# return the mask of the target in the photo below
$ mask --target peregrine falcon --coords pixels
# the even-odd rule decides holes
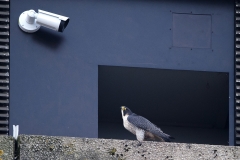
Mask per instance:
[[[145,140],[152,140],[164,142],[171,142],[171,139],[175,139],[174,138],[167,134],[163,133],[163,131],[158,127],[145,118],[134,113],[128,108],[122,105],[121,110],[123,120],[123,124],[126,129],[135,135],[136,135],[137,140],[141,142]]]

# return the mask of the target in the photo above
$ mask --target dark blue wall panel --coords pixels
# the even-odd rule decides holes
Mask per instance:
[[[110,1],[102,0],[68,0],[11,0],[11,35],[10,98],[11,124],[20,124],[20,133],[29,134],[45,134],[49,135],[98,137],[98,65],[106,65],[153,68],[186,70],[229,72],[229,86],[230,144],[233,144],[234,104],[234,65],[234,1],[180,1],[114,0]],[[197,49],[173,47],[172,22],[174,13],[205,14],[212,15],[212,25],[211,48]],[[18,17],[24,11],[31,9],[41,9],[70,17],[70,22],[64,33],[59,33],[43,28],[33,34],[28,34],[21,31],[18,26]]]
[[[198,48],[211,48],[212,27],[212,18],[211,14],[185,14],[173,13],[173,29],[172,27],[173,33],[172,31],[173,37],[173,46],[176,47]]]

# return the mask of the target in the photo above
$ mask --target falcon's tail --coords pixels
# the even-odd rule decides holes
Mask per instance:
[[[176,139],[175,138],[171,136],[164,133],[159,134],[154,136],[160,141],[165,142],[172,142],[172,139]]]

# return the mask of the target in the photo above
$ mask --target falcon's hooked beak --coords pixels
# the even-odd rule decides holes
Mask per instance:
[[[121,108],[122,118],[126,115],[125,114],[124,112],[126,111],[126,107],[124,106],[119,107]]]
[[[126,107],[125,106],[121,106],[121,110],[124,111],[126,110]]]

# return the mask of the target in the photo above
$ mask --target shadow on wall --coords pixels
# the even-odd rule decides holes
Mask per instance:
[[[28,35],[32,37],[32,41],[37,44],[44,45],[44,47],[46,47],[53,50],[57,50],[62,44],[63,42],[64,44],[64,35],[61,33],[47,29],[43,27],[41,27],[37,32],[33,33],[24,33],[26,34],[30,34]],[[53,52],[51,53],[55,53],[57,52]]]

